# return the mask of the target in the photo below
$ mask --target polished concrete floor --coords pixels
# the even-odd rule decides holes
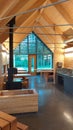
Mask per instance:
[[[71,96],[59,90],[52,82],[47,82],[43,77],[37,76],[35,76],[30,78],[30,88],[35,88],[37,91],[39,95],[39,111],[36,113],[29,113],[15,114],[16,118],[17,116],[18,121],[19,121],[28,125],[29,126],[29,130],[73,130],[73,96]]]

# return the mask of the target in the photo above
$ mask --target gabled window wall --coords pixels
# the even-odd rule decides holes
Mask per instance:
[[[51,50],[41,41],[37,35],[32,32],[32,33],[27,36],[18,46],[14,51],[14,67],[20,68],[25,70],[28,71],[28,55],[33,54],[35,54],[37,57],[37,71],[38,69],[42,70],[47,69],[52,69],[53,67],[53,54]]]

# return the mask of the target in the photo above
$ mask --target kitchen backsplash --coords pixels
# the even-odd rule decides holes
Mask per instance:
[[[62,74],[66,74],[72,76],[73,76],[73,69],[63,68],[57,68],[56,72]]]

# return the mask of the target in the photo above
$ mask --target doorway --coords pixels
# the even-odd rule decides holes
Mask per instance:
[[[36,75],[37,70],[36,63],[36,55],[35,54],[32,54],[28,55],[28,72],[32,74],[30,75]]]

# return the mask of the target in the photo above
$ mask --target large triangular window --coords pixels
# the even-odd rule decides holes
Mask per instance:
[[[45,69],[52,69],[53,67],[53,54],[52,52],[43,42],[36,34],[32,32],[32,33],[29,34],[17,47],[14,51],[14,66],[18,68],[22,68],[27,71],[28,71],[28,56],[30,55],[34,55],[32,54],[36,55],[37,59],[36,57],[37,60],[36,65],[37,70],[40,69],[40,70]]]

